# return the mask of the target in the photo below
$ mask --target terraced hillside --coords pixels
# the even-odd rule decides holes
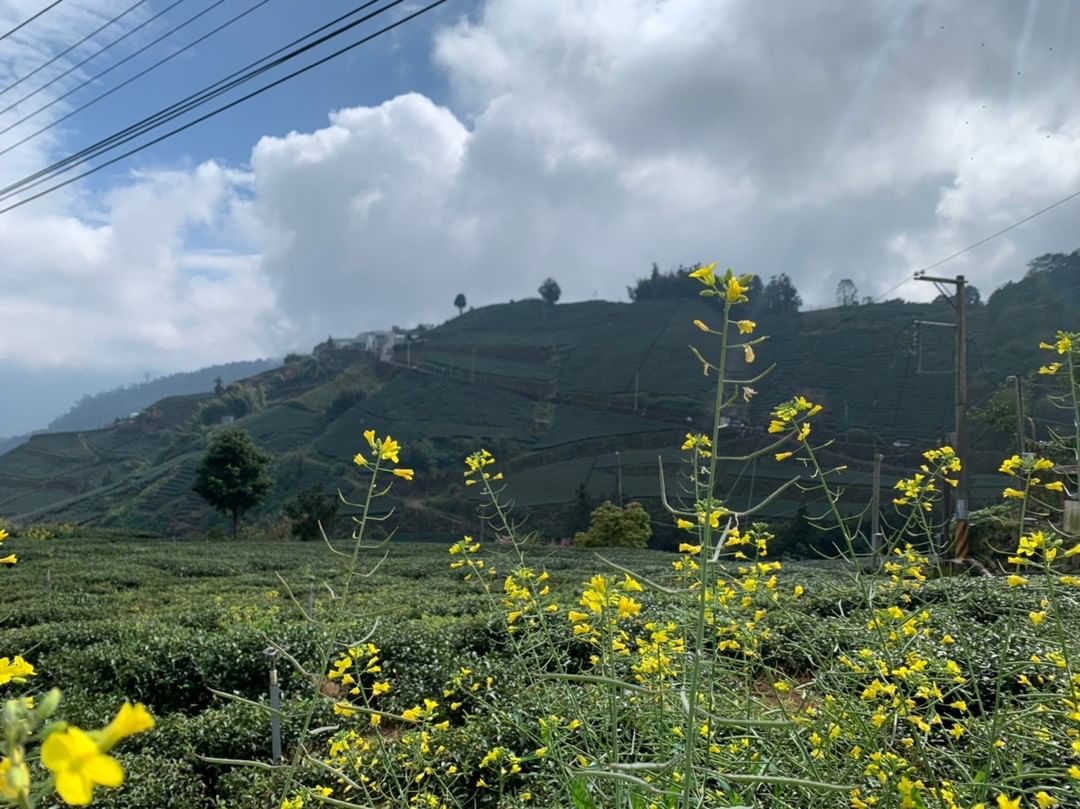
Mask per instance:
[[[22,521],[45,520],[159,531],[176,536],[204,530],[217,519],[189,489],[210,430],[232,417],[275,457],[274,495],[253,515],[267,523],[279,517],[284,499],[311,485],[352,494],[350,460],[366,426],[401,437],[418,479],[399,503],[406,532],[418,535],[477,529],[475,504],[460,483],[461,457],[479,445],[488,446],[507,462],[512,495],[533,513],[533,526],[554,537],[570,534],[580,511],[579,486],[590,503],[620,495],[656,504],[658,454],[668,475],[679,473],[678,445],[686,430],[706,428],[712,380],[705,378],[687,346],[708,344],[691,322],[716,320],[716,310],[699,298],[621,304],[597,301],[551,306],[536,299],[476,309],[412,338],[387,362],[355,349],[329,347],[232,385],[224,394],[166,398],[131,420],[103,430],[43,435],[0,457],[0,514]],[[916,464],[920,448],[940,442],[952,423],[951,329],[912,327],[915,320],[951,320],[948,304],[891,303],[808,312],[774,321],[758,315],[761,331],[771,335],[752,367],[736,360],[733,376],[751,376],[775,361],[777,368],[735,415],[724,443],[737,456],[763,441],[770,407],[797,391],[826,406],[821,431],[833,439],[831,459],[847,465],[848,509],[858,511],[868,499],[873,451],[886,452],[886,482]],[[971,313],[972,401],[978,405],[1005,379],[1040,363],[1037,340],[1070,323],[1047,323],[1045,335],[1033,331],[1042,298],[1055,317],[1080,310],[1080,267],[1067,258],[1004,289]],[[991,500],[1000,488],[995,466],[1012,440],[986,425],[975,424],[973,453],[975,502]],[[793,471],[765,460],[725,468],[725,490],[740,505],[762,495]],[[794,491],[772,505],[765,516],[783,519],[815,512],[815,503]]]

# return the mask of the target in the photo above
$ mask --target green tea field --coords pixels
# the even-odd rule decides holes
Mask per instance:
[[[204,543],[98,537],[8,540],[19,564],[4,570],[6,599],[0,643],[6,654],[22,654],[39,671],[27,687],[40,694],[54,684],[63,688],[60,716],[81,727],[103,726],[125,699],[143,702],[157,719],[157,728],[126,741],[117,755],[128,775],[122,789],[97,791],[95,806],[131,808],[278,807],[287,770],[212,763],[207,757],[271,764],[271,718],[266,710],[271,646],[279,646],[312,676],[279,657],[284,753],[289,760],[299,748],[330,761],[334,739],[349,738],[351,719],[333,711],[338,683],[315,676],[332,626],[344,645],[376,644],[381,671],[374,678],[391,686],[377,704],[383,721],[360,733],[389,745],[408,743],[410,708],[437,703],[425,732],[434,739],[419,772],[401,750],[387,768],[399,779],[422,778],[404,792],[422,796],[425,767],[440,775],[459,806],[604,806],[604,791],[577,799],[554,793],[538,739],[508,720],[505,706],[527,725],[555,709],[548,694],[515,665],[521,639],[541,630],[550,649],[549,672],[589,672],[590,645],[567,622],[594,573],[625,575],[586,550],[539,548],[518,559],[510,546],[495,546],[453,557],[442,544],[391,544],[384,549],[361,551],[360,571],[386,560],[330,612],[330,592],[341,595],[343,568],[322,543]],[[817,724],[837,728],[829,694],[853,688],[856,703],[875,679],[835,661],[855,661],[877,642],[871,623],[881,611],[864,600],[869,586],[885,599],[890,577],[856,577],[853,570],[804,564],[782,567],[761,589],[800,597],[763,615],[749,609],[757,649],[745,658],[731,657],[730,683],[702,683],[707,689],[748,688],[743,715],[764,724],[717,726],[707,732],[715,749],[736,749],[746,782],[715,773],[717,789],[729,797],[710,806],[850,806],[852,789],[874,790],[878,777],[862,775],[868,762],[837,730],[823,742]],[[1051,685],[1056,658],[1036,662],[1053,644],[1027,614],[1038,607],[1043,584],[1018,593],[1001,578],[931,578],[917,590],[907,590],[903,609],[919,626],[893,662],[930,658],[924,647],[947,635],[961,676],[940,699],[920,698],[920,707],[940,702],[939,721],[924,734],[891,714],[888,745],[905,752],[914,743],[943,770],[957,757],[957,748],[987,733],[1006,742],[981,778],[1017,780],[1020,767],[1044,773],[1035,780],[1066,805],[1078,805],[1074,786],[1049,772],[1068,744],[1069,720],[1042,712],[1024,682]],[[517,634],[501,603],[510,598],[503,574],[526,564],[548,574],[551,623]],[[608,558],[659,586],[676,587],[689,556],[613,549]],[[677,597],[648,586],[634,596],[641,609],[618,627],[641,646],[660,623],[677,616]],[[299,768],[290,791],[322,785],[358,805],[384,807],[406,805],[372,791],[366,798],[308,763]],[[1075,587],[1060,603],[1065,638],[1080,637]],[[492,778],[491,750],[512,751],[514,764]],[[589,703],[600,684],[580,681],[571,697]],[[751,597],[744,571],[735,563],[723,571]],[[494,567],[487,590],[463,578],[470,569],[480,575]],[[817,791],[816,782],[839,781],[846,789]],[[1056,742],[1042,742],[1037,727],[1054,728]],[[819,750],[796,767],[798,748]],[[783,750],[770,760],[759,754],[772,743]],[[310,599],[315,603],[315,624],[303,616]],[[213,691],[238,695],[248,702],[229,701]],[[470,564],[450,571],[451,560],[463,558]],[[882,789],[895,797],[895,778]],[[945,704],[969,706],[967,714]]]

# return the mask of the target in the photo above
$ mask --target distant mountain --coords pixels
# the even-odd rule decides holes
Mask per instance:
[[[252,361],[241,361],[212,366],[195,371],[176,373],[148,381],[83,396],[68,412],[49,423],[47,427],[33,433],[4,438],[0,436],[0,455],[29,440],[32,434],[94,429],[109,426],[117,419],[128,417],[165,397],[212,391],[218,378],[225,384],[280,365],[279,359],[260,359]]]
[[[211,366],[190,372],[175,373],[145,382],[121,387],[82,397],[68,412],[49,423],[46,432],[90,430],[108,426],[116,419],[130,416],[164,398],[212,391],[218,378],[225,384],[280,366],[281,359],[260,359],[251,361],[241,361]]]
[[[273,495],[251,516],[278,520],[284,500],[312,484],[353,497],[359,481],[350,463],[368,426],[403,441],[403,461],[418,469],[415,483],[397,486],[385,506],[394,505],[404,534],[477,531],[475,492],[462,486],[462,456],[484,445],[500,459],[519,507],[533,516],[529,525],[555,537],[568,535],[581,505],[575,505],[579,486],[593,505],[606,498],[643,499],[661,532],[670,521],[657,508],[657,456],[670,476],[681,471],[679,445],[686,431],[706,429],[713,378],[703,376],[687,345],[711,345],[692,324],[696,318],[715,325],[719,311],[705,299],[691,297],[626,303],[595,301],[551,306],[536,299],[480,308],[397,342],[390,355],[374,356],[353,343],[325,343],[312,353],[247,377],[215,395],[209,369],[201,392],[170,396],[153,403],[117,398],[105,419],[139,410],[140,414],[103,429],[43,434],[0,457],[0,513],[24,522],[45,520],[151,530],[177,535],[204,530],[219,520],[191,490],[194,472],[213,428],[232,419],[275,457]],[[758,395],[738,405],[720,452],[737,457],[763,441],[771,407],[798,392],[826,406],[814,435],[833,439],[828,460],[849,466],[843,481],[854,507],[868,499],[873,453],[884,452],[886,482],[918,464],[920,449],[941,443],[952,424],[952,329],[913,326],[915,320],[949,322],[953,311],[945,301],[921,304],[898,301],[774,316],[748,309],[770,340],[758,346],[756,364],[734,358],[732,377],[752,377],[775,361],[776,372],[754,385]],[[1028,275],[1004,287],[970,310],[970,400],[975,406],[990,399],[1008,374],[1023,374],[1045,360],[1036,345],[1059,328],[1080,328],[1080,253],[1037,258]],[[997,461],[1013,445],[1011,436],[977,423],[972,434],[973,505],[991,501],[1001,493]],[[792,472],[768,459],[723,464],[725,498],[742,507]],[[769,519],[787,520],[809,506],[794,488],[762,512]],[[101,425],[100,415],[81,423]]]

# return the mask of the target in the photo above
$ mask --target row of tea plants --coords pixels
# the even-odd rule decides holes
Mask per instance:
[[[876,555],[866,558],[861,522],[840,512],[839,468],[823,468],[813,423],[823,408],[800,395],[773,408],[769,444],[743,459],[718,455],[725,410],[751,396],[763,374],[742,380],[729,376],[731,352],[752,364],[764,341],[754,322],[736,317],[751,279],[706,266],[693,271],[704,296],[721,300],[717,324],[694,323],[715,345],[692,349],[706,375],[716,380],[712,433],[686,435],[684,474],[676,481],[661,480],[665,506],[686,537],[668,574],[650,577],[597,553],[594,572],[575,574],[580,586],[570,597],[541,559],[529,554],[496,458],[483,449],[467,457],[464,483],[483,492],[488,518],[506,544],[491,551],[467,536],[449,548],[450,563],[500,617],[497,668],[485,658],[469,659],[405,709],[393,699],[397,685],[384,668],[379,627],[349,610],[350,598],[373,570],[365,537],[373,521],[371,503],[415,476],[401,461],[398,441],[369,429],[354,463],[369,479],[350,549],[328,546],[345,568],[316,661],[292,661],[317,682],[308,707],[307,729],[317,705],[330,699],[338,720],[327,742],[304,733],[281,768],[282,809],[322,805],[346,807],[546,807],[662,809],[741,806],[1008,809],[1080,805],[1080,681],[1072,644],[1080,579],[1065,569],[1080,548],[1060,527],[1061,497],[1076,497],[1075,465],[1080,435],[1059,435],[1047,454],[1005,459],[1000,470],[1016,479],[1003,496],[1017,504],[1022,532],[1008,561],[1014,572],[993,583],[998,605],[989,615],[965,604],[973,589],[959,579],[941,581],[943,554],[931,515],[944,487],[956,486],[961,463],[950,446],[927,450],[921,468],[895,485],[895,523]],[[822,499],[821,528],[837,532],[847,550],[848,600],[808,614],[814,587],[786,571],[769,553],[772,535],[754,512],[792,486],[817,489]],[[717,497],[717,463],[766,456],[792,466],[792,478],[754,507],[736,512]],[[1053,357],[1039,372],[1063,380],[1061,404],[1080,432],[1077,334],[1061,332],[1044,347]],[[806,638],[797,655],[775,655],[775,638]],[[832,644],[821,644],[822,622],[835,628]]]

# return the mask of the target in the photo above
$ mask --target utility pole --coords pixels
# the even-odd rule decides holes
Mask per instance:
[[[1024,419],[1022,379],[1016,375],[1011,375],[1007,377],[1006,381],[1014,384],[1016,407],[1016,417],[1017,429],[1018,451],[1021,456],[1025,453],[1026,449]]]
[[[873,466],[873,478],[871,524],[871,553],[876,564],[879,560],[881,549],[880,518],[880,503],[881,471],[883,456],[881,452],[875,452]]]
[[[969,500],[968,477],[967,392],[967,367],[965,306],[966,302],[966,279],[962,274],[952,278],[931,277],[920,272],[915,274],[916,280],[931,282],[949,299],[944,285],[952,285],[955,289],[950,301],[954,309],[956,318],[955,369],[954,373],[955,391],[955,411],[956,453],[962,465],[958,478],[954,508],[953,557],[964,560],[968,551],[968,512]]]
[[[623,507],[623,484],[622,473],[621,456],[619,451],[615,451],[617,486],[617,497],[619,508]]]

